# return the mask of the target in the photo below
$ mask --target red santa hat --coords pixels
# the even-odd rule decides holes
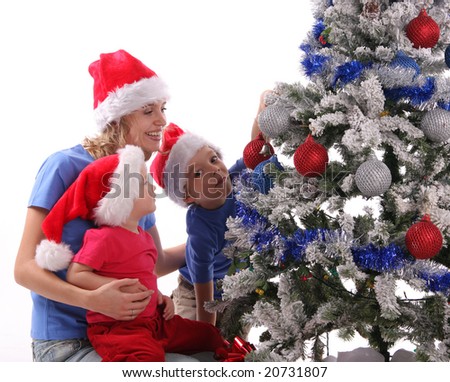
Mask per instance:
[[[119,50],[113,53],[100,54],[100,59],[90,64],[89,71],[94,80],[94,113],[96,122],[99,129],[102,130],[106,127],[108,123],[119,120],[119,118],[136,110],[143,106],[159,101],[167,100],[169,97],[168,89],[166,85],[156,74],[139,60],[123,50]]]
[[[212,148],[221,159],[222,155],[218,148],[207,141],[203,138],[193,133],[183,131],[180,127],[175,124],[171,123],[164,129],[162,144],[159,151],[152,162],[150,168],[150,173],[158,185],[163,188],[171,200],[183,207],[187,207],[185,200],[185,192],[187,180],[188,163],[202,147],[208,146]]]
[[[37,246],[35,260],[40,267],[53,271],[59,271],[67,268],[71,261],[73,254],[69,246],[62,242],[63,227],[68,222],[76,218],[81,218],[87,220],[92,220],[98,225],[104,225],[117,226],[123,223],[129,216],[133,208],[134,200],[139,197],[142,181],[141,173],[145,166],[145,162],[143,150],[137,146],[127,145],[116,154],[101,158],[91,163],[85,167],[78,177],[60,198],[43,221],[42,228],[46,238]]]

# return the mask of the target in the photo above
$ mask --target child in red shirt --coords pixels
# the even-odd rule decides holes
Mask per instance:
[[[224,347],[225,343],[218,329],[211,324],[186,319],[174,314],[173,300],[157,291],[157,277],[154,272],[157,253],[152,237],[139,227],[139,219],[155,210],[154,186],[149,183],[143,153],[140,148],[128,145],[117,154],[98,159],[86,167],[49,213],[42,226],[48,240],[42,241],[37,251],[41,264],[48,264],[51,269],[55,269],[54,260],[63,268],[71,261],[66,280],[83,288],[93,290],[115,279],[132,278],[139,279],[138,289],[154,291],[149,303],[137,317],[132,309],[128,321],[119,321],[96,312],[88,311],[87,315],[89,339],[103,361],[164,361],[166,352],[190,354],[206,351],[214,352]],[[70,250],[61,240],[63,225],[77,217],[93,219],[99,227],[86,231],[82,248],[74,257]]]

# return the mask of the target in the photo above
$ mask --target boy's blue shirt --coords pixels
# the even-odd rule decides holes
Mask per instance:
[[[231,192],[223,206],[214,210],[208,210],[197,205],[193,205],[188,208],[186,219],[187,232],[188,236],[186,247],[186,266],[180,268],[180,273],[186,280],[192,284],[197,283],[204,283],[214,280],[214,296],[217,300],[221,298],[221,294],[216,285],[217,281],[223,279],[227,272],[232,261],[223,254],[223,249],[226,245],[225,234],[227,230],[226,222],[229,217],[235,217],[236,213],[236,201],[234,192]],[[229,170],[232,181],[246,168],[243,159],[239,159]]]

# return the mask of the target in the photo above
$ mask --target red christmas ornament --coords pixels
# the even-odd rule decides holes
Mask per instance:
[[[409,39],[413,44],[414,48],[433,48],[437,43],[439,39],[440,33],[440,29],[437,23],[429,16],[427,14],[426,10],[422,9],[417,17],[410,21],[406,28],[406,34]]]
[[[420,222],[416,223],[409,228],[406,234],[405,240],[408,251],[417,259],[428,259],[433,257],[438,254],[442,247],[443,239],[441,232],[430,220],[430,216],[426,214]]]
[[[293,158],[295,167],[298,173],[306,177],[314,177],[319,176],[324,173],[328,162],[328,154],[326,148],[320,144],[314,141],[313,137],[309,134],[305,142],[298,147],[294,154]]]
[[[248,143],[245,147],[243,153],[243,159],[246,167],[253,170],[258,164],[270,158],[275,152],[273,146],[268,142],[266,142],[261,132],[256,138]]]

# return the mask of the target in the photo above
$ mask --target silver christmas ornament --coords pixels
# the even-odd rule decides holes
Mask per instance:
[[[388,167],[382,162],[377,159],[370,159],[359,166],[355,174],[355,181],[358,188],[363,195],[367,197],[376,196],[382,194],[388,190],[392,181],[392,176]]]
[[[438,108],[428,111],[424,116],[421,122],[421,128],[423,132],[427,138],[434,142],[443,142],[447,141],[450,137],[450,111]]]
[[[275,103],[266,107],[259,113],[258,117],[258,121],[261,132],[266,136],[270,138],[276,138],[290,128],[290,113],[284,106]]]

